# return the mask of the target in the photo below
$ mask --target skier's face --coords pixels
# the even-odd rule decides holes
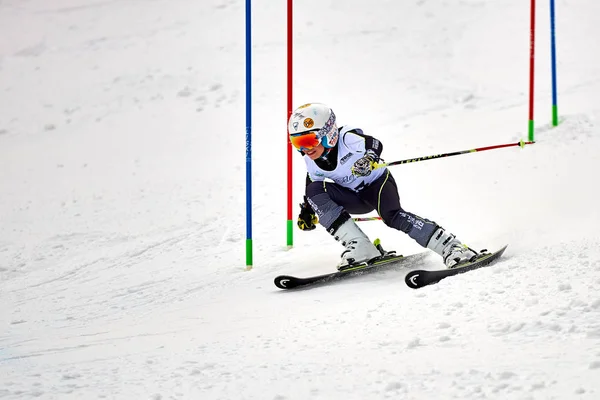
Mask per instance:
[[[315,160],[322,156],[323,153],[325,149],[323,145],[319,143],[319,145],[315,147],[310,150],[305,150],[304,152],[310,159]]]

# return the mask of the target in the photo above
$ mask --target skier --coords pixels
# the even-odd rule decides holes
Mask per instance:
[[[318,103],[310,103],[301,106],[294,111],[289,120],[288,131],[291,143],[304,157],[307,167],[306,190],[297,223],[300,229],[310,231],[319,223],[339,242],[345,247],[337,268],[341,270],[358,263],[368,262],[382,255],[349,214],[363,214],[376,210],[386,225],[406,233],[419,244],[441,255],[447,268],[453,268],[474,258],[478,254],[463,244],[452,234],[434,222],[407,211],[401,207],[396,183],[388,168],[377,168],[383,148],[379,140],[363,133],[361,129],[348,126],[337,127],[335,114],[328,106]]]

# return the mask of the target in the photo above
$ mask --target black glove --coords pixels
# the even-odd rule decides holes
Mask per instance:
[[[357,160],[351,168],[352,174],[356,176],[367,176],[371,174],[371,171],[377,167],[377,161],[379,161],[379,158],[376,153],[371,150],[367,150],[367,151],[363,157]]]
[[[297,222],[298,227],[302,230],[312,230],[316,228],[316,224],[318,223],[318,219],[311,207],[308,203],[306,196],[304,196],[304,203],[300,204],[301,210]]]

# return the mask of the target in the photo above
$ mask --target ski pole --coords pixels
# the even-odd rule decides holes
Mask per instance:
[[[352,218],[354,221],[359,222],[368,221],[379,220],[383,219],[380,217],[356,217]]]
[[[467,150],[453,152],[434,155],[420,157],[408,159],[386,163],[377,163],[373,168],[382,168],[397,165],[410,163],[423,161],[440,158],[459,155],[464,154],[496,149],[516,146],[520,146],[522,148],[526,145],[535,143],[534,141],[530,141],[524,142],[522,139],[521,141],[514,143],[505,144],[483,147]]]

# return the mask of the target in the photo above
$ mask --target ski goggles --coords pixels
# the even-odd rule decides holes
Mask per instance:
[[[308,132],[298,133],[290,135],[290,141],[293,146],[300,151],[307,151],[312,149],[316,147],[320,144],[321,140],[321,136],[319,135],[319,131],[310,131]]]

